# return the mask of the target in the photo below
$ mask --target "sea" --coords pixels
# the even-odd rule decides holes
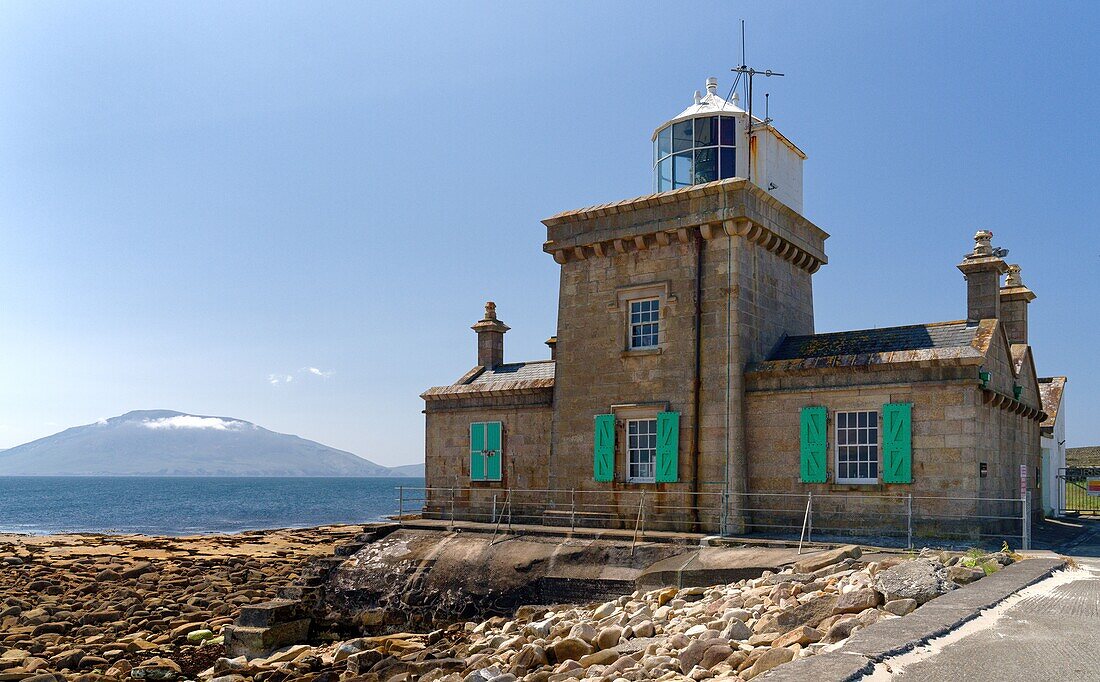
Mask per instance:
[[[277,528],[297,528],[331,524],[379,521],[398,512],[398,487],[423,488],[424,478],[311,478],[131,477],[0,477],[0,533],[41,534],[94,532],[118,534],[181,535],[224,533]]]

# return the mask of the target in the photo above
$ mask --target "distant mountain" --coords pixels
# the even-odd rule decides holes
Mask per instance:
[[[0,452],[0,475],[297,476],[345,476],[368,477],[423,476],[423,464],[389,468],[349,453],[292,435],[276,433],[240,419],[194,415],[165,410],[132,412],[92,424],[70,428],[60,433]]]
[[[390,475],[392,476],[411,477],[425,477],[425,464],[422,463],[418,464],[404,465],[389,467]]]

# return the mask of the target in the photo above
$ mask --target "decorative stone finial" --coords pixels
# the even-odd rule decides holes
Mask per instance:
[[[972,255],[975,257],[988,257],[993,255],[993,251],[991,242],[993,235],[992,231],[986,230],[978,230],[974,236],[975,244]]]
[[[706,80],[706,89],[709,94],[716,94],[718,83],[718,79],[715,77],[708,77]]]
[[[497,320],[496,308],[496,304],[492,301],[488,301],[485,305],[485,320]]]
[[[1024,287],[1020,273],[1021,269],[1018,264],[1009,264],[1007,270],[1007,274],[1004,287]]]

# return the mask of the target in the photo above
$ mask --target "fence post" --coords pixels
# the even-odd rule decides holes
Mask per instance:
[[[575,506],[575,487],[571,491],[571,507],[570,514],[571,522],[570,529],[571,527],[571,532],[575,532],[575,515],[576,511]]]
[[[454,487],[450,487],[450,526],[452,530],[454,526],[455,516],[455,491]]]
[[[907,548],[911,550],[913,548],[912,535],[912,495],[911,493],[907,495]]]
[[[1021,497],[1022,511],[1022,550],[1031,550],[1031,519],[1029,499],[1030,495],[1030,490],[1025,490]]]
[[[799,555],[801,554],[803,541],[805,537],[808,522],[810,514],[811,499],[808,494],[807,505],[801,530],[797,553]]]
[[[506,490],[507,509],[508,519],[508,530],[510,534],[512,531],[512,497],[510,488]]]
[[[641,526],[643,515],[645,497],[646,491],[643,489],[641,493],[639,504],[638,511],[634,533],[631,546],[631,557],[633,557],[635,547],[638,537],[638,533]]]
[[[728,528],[728,518],[729,496],[728,483],[726,487],[723,491],[721,498],[720,530],[720,535],[724,536],[724,537],[729,535]]]
[[[813,510],[812,503],[812,491],[808,493],[808,511],[807,516],[808,520],[807,529],[807,542],[812,542],[812,530],[813,526],[812,521]]]

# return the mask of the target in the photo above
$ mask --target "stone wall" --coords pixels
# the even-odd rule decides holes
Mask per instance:
[[[745,363],[765,356],[784,335],[813,333],[812,272],[823,259],[824,233],[787,208],[735,182],[723,188],[661,196],[665,199],[563,223],[548,219],[548,249],[561,264],[553,456],[549,487],[605,492],[618,514],[633,519],[642,489],[653,498],[649,519],[656,527],[689,529],[701,522],[707,530],[716,530],[727,472],[727,423],[744,408],[735,388]],[[680,413],[679,483],[635,485],[626,481],[625,420],[668,409]],[[661,340],[657,350],[629,351],[627,338],[629,299],[656,296],[661,300]],[[618,423],[615,482],[599,484],[593,480],[593,417],[615,412]],[[740,335],[740,354],[729,346],[730,330]],[[687,515],[685,508],[703,507],[698,517]],[[699,369],[696,377],[696,338],[699,334]],[[694,414],[697,378],[700,414]],[[734,229],[732,217],[749,216]],[[797,242],[810,251],[796,249],[787,239]],[[570,249],[553,251],[566,243]]]
[[[494,495],[499,509],[503,507],[507,489],[546,490],[547,482],[552,414],[549,389],[527,395],[496,398],[488,397],[449,401],[438,404],[429,403],[426,412],[426,486],[432,490],[427,506],[427,515],[446,518],[450,516],[453,491],[455,517],[486,521],[491,520]],[[502,421],[502,446],[503,452],[501,481],[470,481],[470,423],[483,421]],[[517,500],[517,505],[535,500]]]
[[[853,368],[817,376],[788,377],[751,381],[747,399],[747,441],[749,452],[749,486],[752,508],[772,510],[783,523],[800,525],[807,492],[815,495],[815,529],[882,526],[904,535],[906,495],[914,495],[914,516],[938,517],[918,524],[915,534],[974,533],[979,526],[972,521],[977,516],[1007,516],[1019,514],[1019,503],[932,499],[950,497],[1019,498],[1019,464],[1039,465],[1038,422],[1018,413],[986,404],[985,394],[973,378],[973,368],[962,367],[859,372]],[[912,402],[912,484],[847,485],[835,483],[835,412],[853,410],[877,410],[889,402]],[[828,409],[828,483],[808,484],[799,481],[801,407],[823,405]],[[988,520],[983,529],[991,533],[1018,532],[1019,523]],[[987,463],[986,477],[980,477],[979,463]],[[859,499],[843,499],[843,495],[859,495]],[[777,521],[757,515],[770,524]]]

